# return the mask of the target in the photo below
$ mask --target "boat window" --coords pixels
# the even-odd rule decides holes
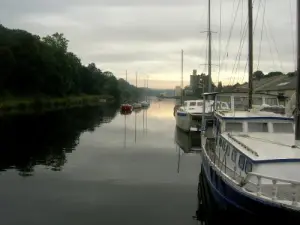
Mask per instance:
[[[270,106],[274,105],[278,105],[277,100],[277,98],[266,98],[265,100],[265,104],[272,105]]]
[[[237,110],[247,110],[248,104],[248,97],[244,97],[236,96],[234,98],[234,109]]]
[[[262,97],[253,97],[253,105],[262,105],[263,104],[263,100]]]
[[[245,168],[245,172],[247,173],[252,172],[252,163],[248,160],[247,160]]]
[[[248,132],[268,132],[268,125],[267,123],[249,122],[248,125]]]
[[[236,149],[233,148],[232,150],[231,159],[233,162],[236,162],[237,153]]]
[[[240,169],[243,170],[244,170],[245,163],[245,159],[246,159],[244,155],[240,155],[239,157],[239,161],[238,164]]]
[[[223,141],[221,137],[219,139],[219,146],[222,146],[222,143]]]
[[[227,144],[226,151],[227,156],[230,156],[230,146],[231,145]]]
[[[273,129],[274,133],[292,133],[294,132],[293,128],[293,124],[291,123],[273,123]]]
[[[226,143],[227,145],[226,140],[221,141],[224,142],[222,144],[222,148],[224,152],[226,149]]]
[[[196,106],[196,102],[190,102],[189,106]]]
[[[225,126],[225,131],[228,132],[242,132],[243,130],[243,125],[242,123],[232,122],[227,122]]]
[[[203,102],[197,102],[197,106],[202,106],[203,104]]]

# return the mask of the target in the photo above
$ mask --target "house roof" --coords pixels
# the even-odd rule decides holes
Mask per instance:
[[[283,75],[279,77],[281,78],[273,82],[271,82],[268,84],[256,88],[255,91],[276,91],[291,90],[295,90],[296,88],[296,86],[297,76],[289,76]]]
[[[253,80],[253,87],[255,92],[264,91],[276,91],[291,90],[295,90],[296,86],[296,82],[297,76],[293,76],[281,75],[280,76],[276,76],[268,77],[257,80]],[[246,83],[237,87],[239,89],[248,89],[248,83]]]

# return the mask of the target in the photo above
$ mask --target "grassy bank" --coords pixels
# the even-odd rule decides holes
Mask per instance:
[[[49,111],[62,109],[76,107],[86,106],[90,106],[102,104],[109,104],[114,102],[114,98],[112,96],[104,95],[82,95],[78,96],[71,96],[59,98],[40,97],[26,98],[17,98],[13,97],[5,98],[0,98],[0,114],[23,113],[27,113],[45,111]]]

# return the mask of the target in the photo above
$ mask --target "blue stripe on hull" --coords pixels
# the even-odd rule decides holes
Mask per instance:
[[[187,113],[181,112],[177,112],[177,115],[180,116],[187,116]]]
[[[300,212],[277,206],[267,202],[260,201],[250,197],[235,189],[226,183],[209,165],[207,161],[203,156],[203,159],[201,172],[205,174],[203,174],[209,190],[211,196],[217,204],[218,210],[228,210],[232,212],[240,213],[248,215],[252,217],[261,218],[269,217],[277,219],[284,219],[286,224],[294,224],[295,220],[299,225],[300,217]]]

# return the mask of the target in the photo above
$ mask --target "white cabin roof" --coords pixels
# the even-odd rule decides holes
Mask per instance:
[[[228,133],[223,133],[222,136],[238,150],[255,162],[263,162],[270,161],[268,162],[285,161],[300,161],[300,149],[292,147],[294,143],[294,134],[276,133],[264,133],[258,132],[256,133],[252,132],[247,134],[245,133],[230,133],[228,136]],[[230,135],[236,140],[238,141],[233,140]]]
[[[226,120],[227,119],[239,119],[243,120],[252,119],[273,119],[293,121],[293,118],[271,112],[261,111],[234,111],[236,112],[230,111],[216,111],[216,116]]]

